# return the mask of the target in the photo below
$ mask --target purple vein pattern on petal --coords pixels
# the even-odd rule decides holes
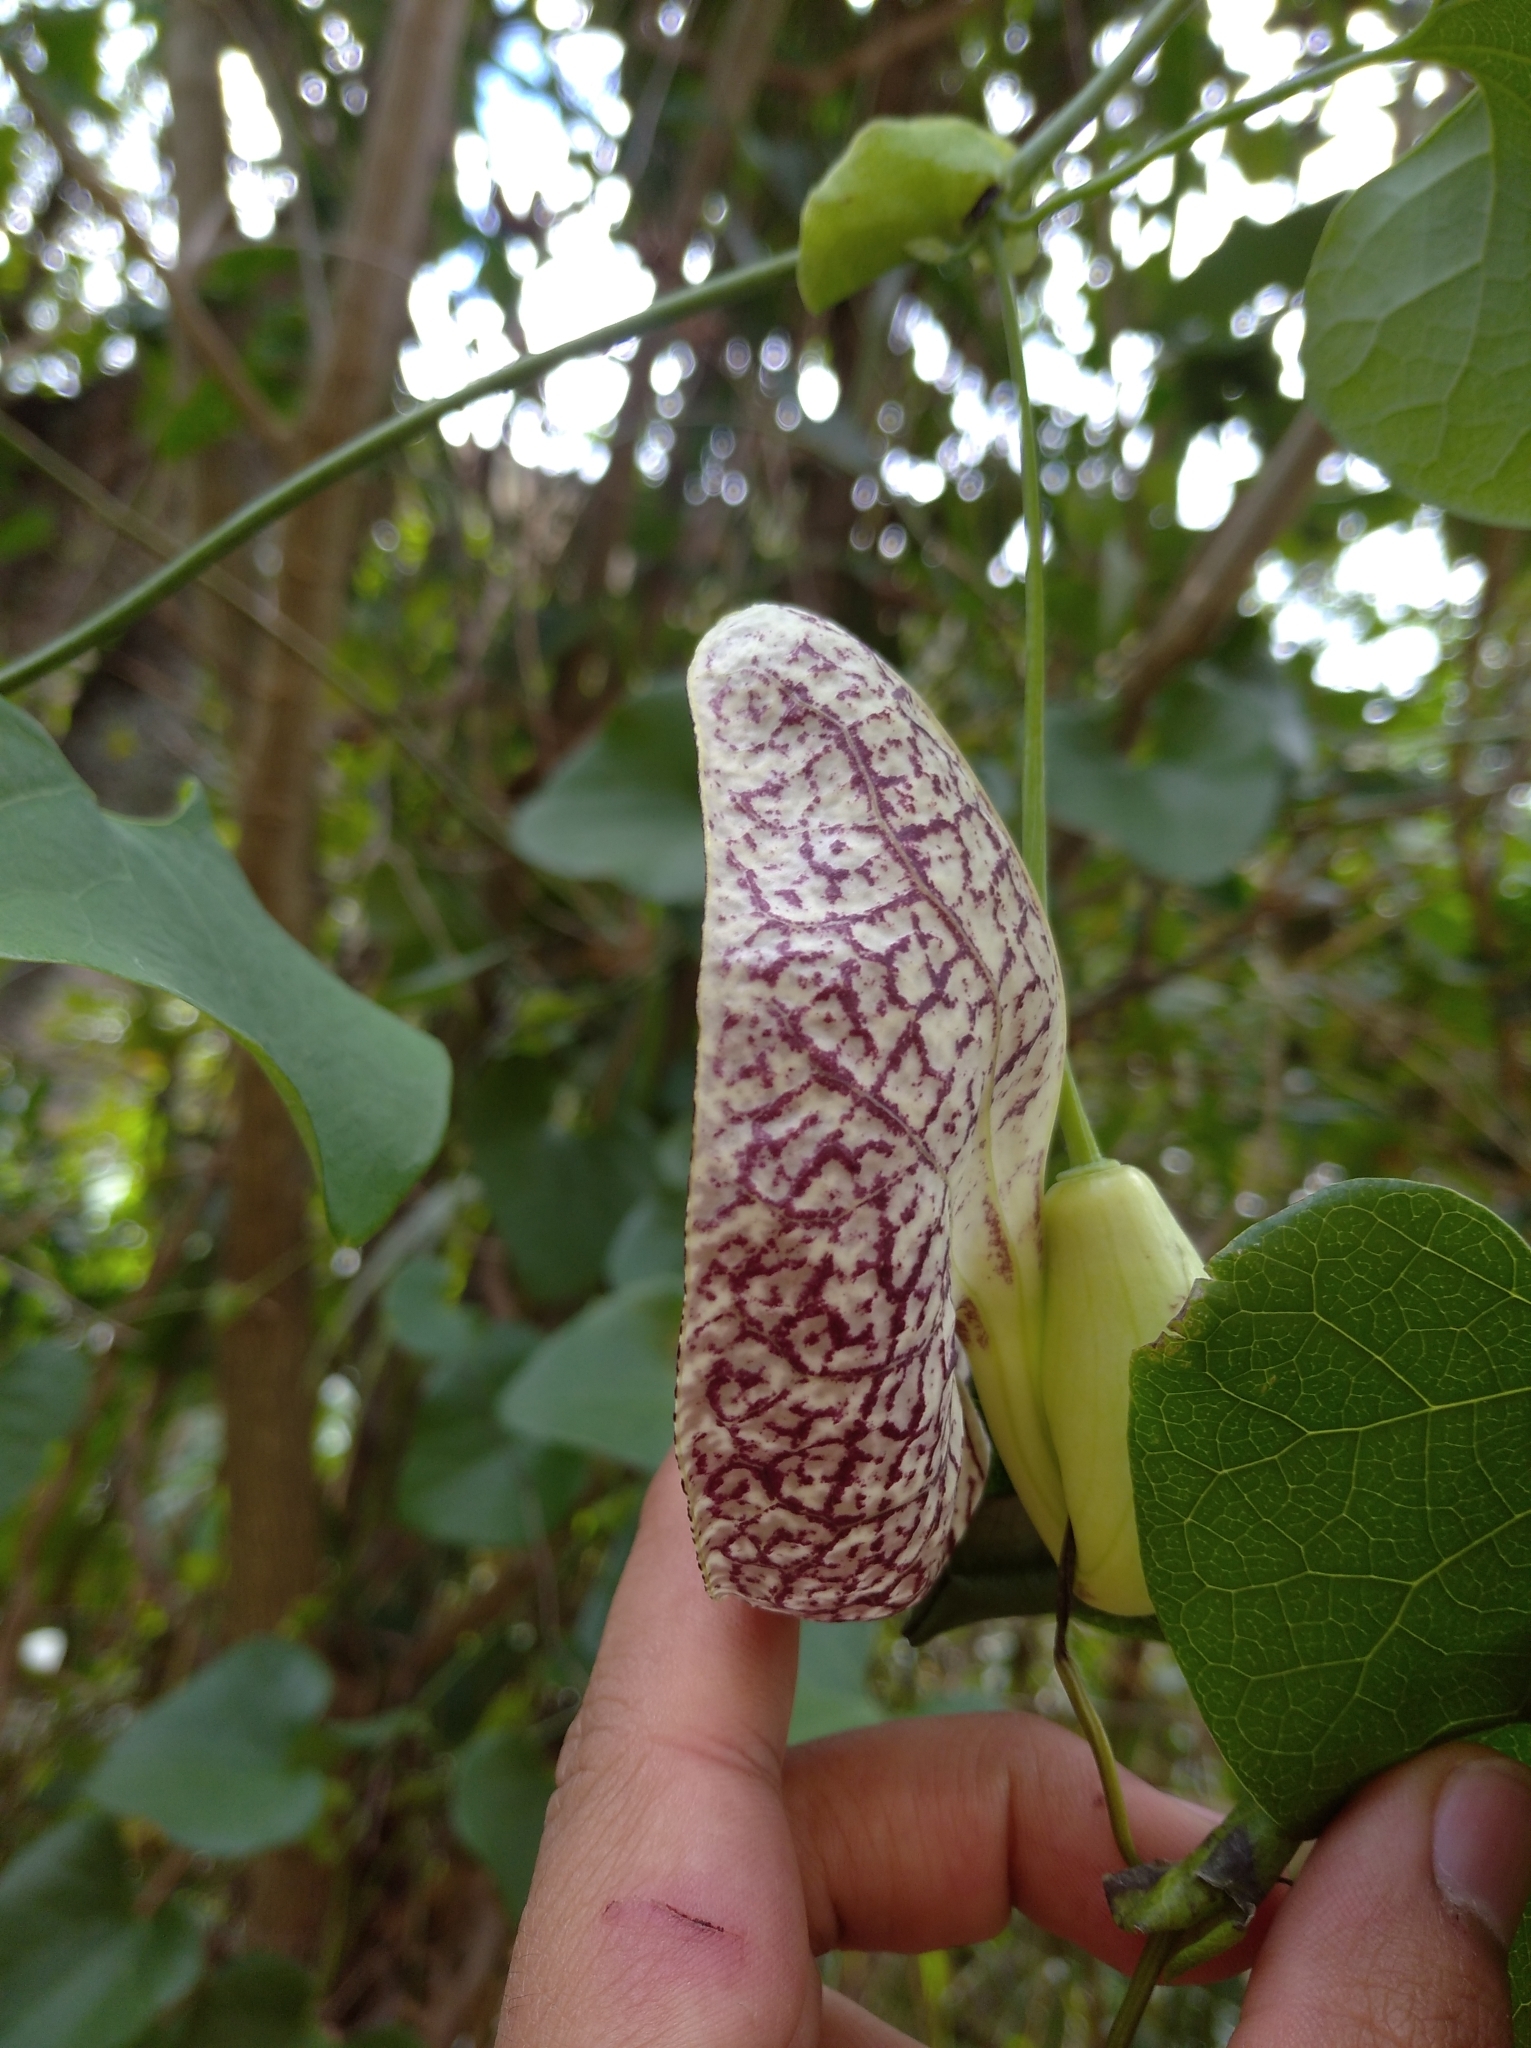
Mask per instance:
[[[1034,893],[1010,838],[954,744],[906,684],[849,633],[800,611],[762,605],[724,619],[700,644],[690,673],[708,849],[695,1133],[687,1218],[686,1292],[677,1398],[677,1449],[707,1583],[770,1610],[824,1619],[874,1618],[905,1610],[932,1585],[981,1494],[987,1450],[966,1427],[957,1330],[963,1267],[982,1272],[988,1297],[1021,1311],[1016,1245],[1037,1245],[1041,1179],[1062,1071],[1063,1023],[1057,959]]]

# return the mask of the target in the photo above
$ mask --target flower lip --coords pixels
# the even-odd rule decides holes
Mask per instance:
[[[700,644],[690,673],[708,846],[695,1135],[687,1217],[687,1288],[677,1394],[677,1446],[708,1586],[772,1610],[827,1619],[875,1618],[907,1609],[931,1586],[981,1493],[987,1452],[961,1385],[965,1344],[1002,1451],[1009,1421],[984,1375],[992,1328],[1038,1318],[1040,1181],[1062,1076],[1062,1014],[1058,963],[1033,890],[1007,832],[954,744],[902,679],[840,627],[787,608],[761,605],[723,620]]]

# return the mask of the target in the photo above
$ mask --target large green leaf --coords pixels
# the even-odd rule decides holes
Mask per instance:
[[[1531,1913],[1525,1913],[1511,1945],[1508,1961],[1515,2048],[1531,2048]],[[1475,1738],[1485,1745],[1531,1769],[1531,1724],[1517,1722]]]
[[[457,1753],[448,1813],[456,1836],[489,1866],[509,1912],[517,1916],[524,1906],[538,1852],[547,1803],[553,1789],[553,1774],[541,1749],[524,1730],[498,1729],[478,1733]]]
[[[183,1906],[174,1900],[150,1918],[135,1916],[132,1885],[116,1827],[100,1816],[84,1816],[51,1829],[14,1858],[0,1874],[0,2048],[122,2048],[141,2034],[154,2015],[190,1990],[201,1967],[201,1943],[195,1924]]]
[[[89,1384],[89,1365],[81,1352],[56,1341],[44,1340],[24,1346],[0,1366],[0,1516],[7,1514],[28,1494],[42,1467],[49,1446],[72,1430]]]
[[[501,1419],[518,1434],[603,1455],[643,1471],[656,1470],[671,1448],[676,1359],[683,1289],[677,1277],[658,1275],[633,1283],[594,1302],[545,1340],[506,1390],[498,1406]]]
[[[1090,706],[1058,706],[1049,716],[1049,811],[1061,824],[1119,846],[1151,874],[1200,885],[1224,876],[1258,847],[1271,829],[1288,783],[1306,748],[1306,731],[1295,694],[1280,682],[1231,682],[1205,670],[1177,684],[1158,705],[1150,739],[1151,759],[1123,756],[1113,746],[1109,722]]]
[[[527,1324],[492,1322],[482,1311],[441,1298],[448,1271],[443,1261],[417,1259],[400,1271],[384,1301],[401,1345],[433,1361],[399,1477],[398,1510],[406,1524],[441,1541],[498,1547],[530,1545],[565,1517],[580,1487],[584,1461],[560,1447],[534,1448],[514,1440],[494,1412],[497,1395],[537,1343],[537,1332]]]
[[[1531,1249],[1492,1212],[1448,1189],[1397,1180],[1344,1183],[1251,1229],[1220,1255],[1175,1326],[1135,1359],[1130,1427],[1136,1509],[1145,1570],[1157,1614],[1210,1728],[1238,1779],[1288,1832],[1309,1834],[1359,1780],[1443,1738],[1507,1720],[1531,1697]]]
[[[149,1819],[174,1841],[219,1856],[241,1856],[300,1839],[323,1810],[326,1783],[318,1769],[294,1759],[295,1746],[324,1716],[334,1685],[328,1667],[310,1649],[276,1637],[254,1637],[225,1653],[144,1712],[114,1743],[87,1783],[88,1795],[115,1813]]]
[[[1531,321],[1531,12],[1518,0],[1455,0],[1435,8],[1407,43],[1410,58],[1465,70],[1482,86],[1403,159],[1347,199],[1331,218],[1307,282],[1305,358],[1309,398],[1340,440],[1378,464],[1401,486],[1452,511],[1499,524],[1531,525],[1531,359],[1525,344]]]
[[[700,903],[705,887],[703,836],[694,732],[683,686],[667,684],[626,702],[611,713],[597,734],[562,762],[538,792],[519,810],[511,836],[514,849],[530,864],[570,878],[613,881],[641,896],[666,904]]]
[[[799,292],[811,313],[825,310],[911,255],[939,255],[941,246],[961,239],[977,202],[1002,179],[1014,153],[1010,145],[977,124],[955,116],[935,115],[903,119],[877,118],[865,124],[807,198],[802,209],[798,277]]]
[[[177,815],[162,821],[128,819],[103,812],[43,729],[13,705],[0,703],[0,957],[88,966],[173,993],[216,1019],[259,1060],[286,1101],[315,1161],[334,1228],[344,1237],[363,1238],[384,1221],[439,1147],[448,1108],[451,1070],[444,1048],[347,988],[266,914],[218,837],[202,794],[193,788]]]
[[[568,1128],[557,1120],[556,1078],[547,1064],[514,1057],[487,1069],[467,1094],[465,1120],[476,1167],[523,1293],[536,1304],[570,1302],[590,1293],[601,1283],[603,1258],[619,1223],[650,1181],[648,1133],[618,1118],[597,1129]]]

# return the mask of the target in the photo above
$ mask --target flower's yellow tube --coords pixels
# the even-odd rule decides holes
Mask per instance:
[[[1080,1599],[1105,1612],[1130,1616],[1152,1612],[1139,1554],[1128,1453],[1129,1374],[1133,1352],[1163,1333],[1205,1268],[1153,1183],[1137,1168],[1106,1160],[1060,1175],[1043,1200],[1044,1312],[1042,1395],[1077,1548],[1076,1588]]]

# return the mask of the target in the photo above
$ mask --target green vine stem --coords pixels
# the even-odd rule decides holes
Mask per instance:
[[[1104,2048],[1128,2048],[1135,2037],[1152,1995],[1173,1955],[1177,1938],[1174,1934],[1151,1936],[1145,1943],[1122,2003],[1116,2014]]]
[[[1301,72],[1261,92],[1210,111],[1146,145],[1076,186],[1062,187],[1022,214],[996,208],[994,216],[1013,232],[1034,228],[1066,207],[1112,191],[1164,156],[1178,154],[1204,135],[1233,125],[1305,91],[1319,89],[1353,72],[1394,56],[1399,46],[1393,44],[1382,51],[1362,50]]]
[[[1300,1843],[1246,1794],[1189,1855],[1174,1865],[1147,1863],[1112,1874],[1104,1886],[1114,1921],[1127,1932],[1177,1934],[1186,1945],[1176,1964],[1184,1969],[1232,1944],[1249,1924],[1257,1908],[1281,1874]]]
[[[1076,1168],[1100,1162],[1103,1156],[1086,1112],[1071,1062],[1066,1060],[1058,1115],[1071,1167]]]
[[[1036,423],[1025,366],[1019,300],[1000,225],[994,222],[984,236],[998,287],[1009,362],[1018,402],[1023,509],[1027,541],[1021,852],[1045,911],[1048,899],[1045,746],[1046,676],[1046,620],[1043,517]],[[1141,1868],[1111,1741],[1070,1651],[1069,1630],[1076,1552],[1072,1524],[1066,1528],[1059,1568],[1054,1654],[1056,1672],[1092,1751],[1118,1852],[1128,1866]],[[1183,1936],[1176,1932],[1150,1934],[1110,2034],[1108,2048],[1128,2048],[1155,1987]],[[1101,1154],[1081,1098],[1070,1062],[1066,1062],[1059,1114],[1071,1167],[1098,1162]]]
[[[1000,225],[996,222],[987,228],[984,240],[999,290],[1008,361],[1018,401],[1023,512],[1027,541],[1027,568],[1025,578],[1025,628],[1021,852],[1045,913],[1048,907],[1048,842],[1045,751],[1046,687],[1046,614],[1043,517],[1036,424],[1025,365],[1019,300]],[[1102,1158],[1070,1064],[1066,1061],[1059,1115],[1071,1166],[1089,1165]]]
[[[1125,1864],[1131,1867],[1140,1864],[1116,1761],[1107,1733],[1071,1654],[1068,1637],[1076,1564],[1075,1538],[1071,1522],[1066,1528],[1059,1568],[1053,1663],[1091,1749],[1104,1792],[1114,1839]]]
[[[1104,66],[1021,146],[1006,173],[1006,185],[1011,195],[1022,192],[1041,170],[1109,101],[1143,61],[1154,53],[1196,5],[1198,0],[1159,0],[1121,51]]]
[[[102,644],[304,501],[404,445],[443,417],[482,398],[520,389],[572,357],[604,350],[709,309],[738,301],[789,277],[797,262],[795,248],[660,298],[643,311],[517,361],[466,385],[452,395],[414,406],[323,455],[251,501],[153,574],[58,637],[0,667],[0,694],[7,694]],[[1396,58],[1402,44],[1383,52],[1361,51],[1299,74],[1264,92],[1210,111],[1075,187],[1060,190],[1019,216],[1003,203],[992,211],[984,239],[996,250],[1001,229],[1029,228],[1076,202],[1113,189],[1162,156],[1177,152],[1208,131],[1235,123],[1300,92],[1316,88],[1366,64]],[[1005,178],[1005,197],[1014,200],[1193,9],[1197,0],[1160,0],[1122,51],[1103,67],[1018,150]],[[1065,1087],[1064,1125],[1075,1164],[1098,1157],[1070,1078]],[[1009,274],[996,254],[995,268],[1008,285]],[[1043,870],[1032,868],[1045,901]]]
[[[1034,417],[1025,370],[1019,299],[999,228],[987,232],[988,252],[999,289],[1008,361],[1019,404],[1022,501],[1027,544],[1027,568],[1024,580],[1025,624],[1021,854],[1045,911],[1048,901],[1045,742],[1046,675],[1046,604],[1042,569],[1044,527]]]
[[[792,275],[797,259],[795,248],[655,300],[648,308],[539,353],[526,356],[461,388],[449,397],[426,402],[376,426],[301,469],[243,507],[162,568],[60,636],[0,668],[0,694],[8,693],[72,660],[110,638],[301,503],[414,439],[423,429],[480,398],[521,388],[573,357],[598,352],[706,310],[747,297]]]

